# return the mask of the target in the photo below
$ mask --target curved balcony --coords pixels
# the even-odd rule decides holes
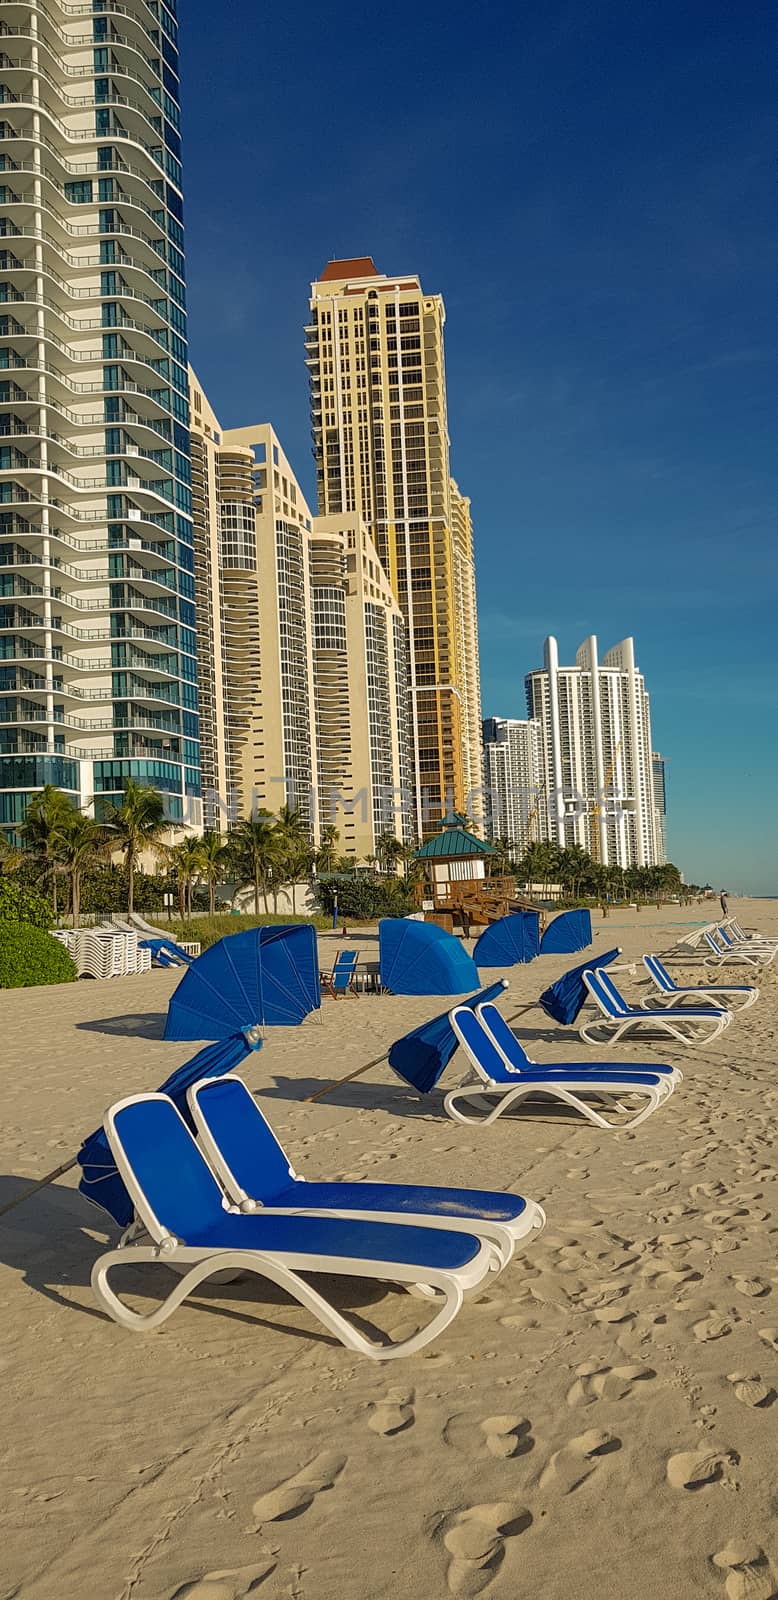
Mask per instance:
[[[94,128],[76,129],[68,127],[42,97],[37,101],[25,88],[24,92],[10,93],[6,98],[6,104],[17,108],[20,116],[43,115],[64,141],[77,147],[87,142],[94,145],[107,138],[112,142],[127,142],[135,148],[142,148],[162,173],[164,169],[164,160],[161,142],[157,145],[150,145],[147,139],[122,124],[113,123],[105,133],[97,134]],[[83,106],[75,109],[106,108],[113,104],[121,106],[123,114],[135,117],[154,134],[150,121],[143,111],[121,96],[112,97],[104,102],[97,102],[93,96],[84,98]],[[26,129],[21,134],[15,127],[13,138],[27,137]],[[39,87],[46,83],[45,75],[39,71]],[[62,98],[56,84],[51,87],[62,104]]]
[[[145,7],[149,16],[149,27],[145,25],[135,11],[111,0],[104,0],[99,9],[99,15],[107,17],[120,16],[135,25],[140,33],[146,36],[154,47],[152,32],[158,26],[158,20],[148,6]],[[68,4],[63,0],[55,0],[56,9],[62,16],[92,22],[96,10],[88,4],[74,5]],[[41,11],[53,22],[53,10],[37,5],[36,10]]]
[[[124,113],[139,117],[153,135],[159,135],[153,119],[162,115],[159,85],[155,94],[146,77],[119,63],[96,71],[91,63],[81,68],[65,69],[53,73],[39,61],[34,65],[31,51],[23,56],[11,56],[4,50],[0,54],[0,68],[14,86],[12,93],[19,103],[34,102],[33,88],[37,80],[39,88],[55,98],[57,105],[68,111],[100,108],[113,105],[121,106]],[[145,99],[145,104],[114,89],[105,97],[99,98],[94,94],[74,94],[63,87],[62,80],[69,77],[77,82],[93,83],[96,76],[110,81],[121,76],[139,86]],[[41,98],[41,109],[46,105]]]
[[[86,34],[68,34],[61,30],[45,7],[36,4],[35,10],[39,25],[37,33],[33,34],[29,27],[1,24],[0,37],[9,39],[18,39],[43,48],[50,59],[50,70],[55,77],[59,75],[64,78],[83,79],[86,74],[84,66],[68,66],[62,57],[71,51],[93,50],[95,42],[93,31]],[[134,39],[113,29],[104,42],[112,50],[128,50],[143,62],[154,76],[158,72],[153,58],[148,56]],[[112,68],[112,75],[128,76],[146,85],[146,79],[131,68],[122,66]],[[57,50],[50,44],[46,34],[47,28],[57,42]],[[45,27],[41,29],[40,22],[45,17]]]
[[[42,242],[71,273],[91,272],[98,273],[118,267],[130,272],[136,272],[153,283],[159,295],[159,287],[151,275],[154,270],[167,270],[166,259],[150,246],[148,252],[150,259],[147,263],[123,252],[118,253],[114,262],[106,263],[99,255],[76,255],[63,248],[53,235],[32,225],[25,225],[6,235],[9,243],[6,247],[12,258],[5,271],[37,278],[39,271],[34,255],[34,244]],[[49,268],[49,274],[74,298],[100,299],[100,285],[75,293],[67,281]],[[133,237],[142,245],[148,245],[148,239],[136,230],[122,227],[116,230],[117,234]],[[96,242],[103,236],[96,229],[88,238]],[[29,246],[29,254],[25,253],[25,246]]]

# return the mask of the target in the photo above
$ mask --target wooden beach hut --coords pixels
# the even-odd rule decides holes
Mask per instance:
[[[415,859],[422,864],[423,876],[416,886],[416,901],[426,919],[452,932],[457,924],[467,937],[473,925],[484,926],[505,915],[518,903],[514,876],[488,875],[489,858],[500,855],[495,847],[470,832],[463,817],[455,816],[444,820],[440,832],[422,844],[415,853]]]

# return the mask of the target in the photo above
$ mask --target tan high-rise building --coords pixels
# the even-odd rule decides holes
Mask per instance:
[[[361,858],[373,855],[382,832],[407,839],[410,784],[405,624],[369,536],[355,517],[312,518],[305,496],[270,424],[223,431],[194,374],[190,373],[197,616],[204,746],[203,781],[206,824],[221,827],[261,806],[275,813],[283,803],[298,807],[307,819],[312,842],[318,842],[322,825],[333,821],[338,828],[342,853]]]
[[[223,431],[194,374],[190,374],[196,595],[202,718],[207,731],[203,764],[204,810],[207,824],[221,827],[261,806],[276,813],[283,803],[298,807],[308,819],[312,838],[316,839],[316,744],[311,637],[310,556],[311,512],[274,431],[269,424]]]
[[[311,547],[314,670],[320,821],[337,825],[344,852],[361,860],[373,856],[382,833],[408,843],[413,838],[410,752],[408,729],[406,632],[403,618],[366,527],[352,514],[315,517]]]
[[[446,808],[468,809],[480,823],[481,750],[477,634],[469,507],[450,477],[443,339],[444,308],[441,296],[425,294],[416,275],[388,279],[369,258],[331,261],[312,288],[311,321],[306,330],[313,430],[318,480],[318,508],[321,515],[355,515],[368,529],[408,626],[408,690],[413,768],[415,829],[419,835],[435,831]]]

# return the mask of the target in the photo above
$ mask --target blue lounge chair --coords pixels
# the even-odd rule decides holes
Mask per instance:
[[[730,917],[724,925],[740,943],[747,945],[751,943],[763,945],[772,948],[778,947],[778,938],[760,933],[758,930],[744,930],[738,920],[734,917]]]
[[[237,1075],[227,1074],[219,1078],[202,1079],[188,1090],[188,1102],[202,1148],[231,1202],[244,1211],[301,1212],[397,1223],[414,1223],[471,1233],[494,1245],[499,1269],[508,1263],[518,1242],[529,1238],[545,1225],[545,1213],[535,1202],[516,1195],[496,1192],[372,1182],[317,1182],[298,1177],[249,1089]]]
[[[742,965],[758,972],[772,961],[775,951],[766,951],[761,947],[754,947],[753,950],[735,946],[731,941],[727,941],[719,928],[704,931],[703,939],[709,950],[704,962],[705,966],[720,967],[724,965]]]
[[[729,985],[677,986],[659,957],[654,954],[645,954],[643,958],[643,963],[658,995],[655,1003],[680,1005],[690,998],[698,1002],[707,1001],[714,1005],[721,1001],[730,1009],[743,1010],[754,1004],[759,995],[758,988],[748,985]]]
[[[326,990],[334,998],[351,993],[357,997],[356,982],[356,972],[359,955],[359,950],[345,950],[337,952],[331,971],[327,974],[322,974],[321,979],[322,988]]]
[[[509,1065],[483,1021],[467,1007],[455,1007],[450,1014],[450,1022],[481,1082],[450,1091],[444,1099],[445,1110],[452,1119],[465,1124],[490,1123],[511,1108],[519,1107],[532,1096],[558,1099],[601,1128],[613,1130],[635,1127],[669,1097],[678,1081],[673,1069],[645,1070],[626,1066],[613,1068],[541,1067],[529,1063],[520,1070]],[[623,1118],[620,1122],[611,1121],[602,1113],[609,1108]],[[645,1102],[636,1109],[624,1103],[632,1095]]]
[[[159,937],[151,937],[139,940],[139,948],[151,950],[153,964],[162,967],[168,967],[176,965],[191,965],[193,958],[183,948],[170,939]]]
[[[226,1200],[212,1172],[176,1107],[165,1095],[131,1095],[108,1110],[103,1123],[116,1164],[152,1244],[129,1242],[100,1256],[92,1271],[92,1287],[101,1308],[122,1326],[141,1331],[158,1327],[199,1284],[218,1273],[250,1271],[272,1280],[313,1313],[349,1349],[379,1361],[417,1352],[441,1332],[460,1310],[465,1292],[478,1287],[490,1271],[495,1254],[489,1244],[473,1235],[435,1228],[320,1216],[260,1214],[246,1215],[226,1207]],[[300,1275],[325,1273],[402,1284],[434,1295],[435,1316],[421,1332],[384,1346],[366,1338]],[[160,1263],[185,1272],[164,1301],[151,1313],[139,1313],[128,1308],[109,1285],[109,1274],[116,1265]]]
[[[683,1044],[705,1041],[710,1042],[719,1036],[732,1020],[732,1015],[728,1009],[717,1007],[689,1007],[663,1008],[633,1007],[626,1001],[605,969],[586,970],[582,977],[601,1014],[601,1019],[581,1026],[579,1030],[580,1037],[590,1044],[611,1045],[624,1035],[648,1028],[667,1033]]]
[[[493,1002],[485,1002],[475,1008],[477,1016],[500,1052],[507,1066],[516,1072],[547,1070],[526,1053],[519,1039]],[[621,1064],[589,1062],[550,1063],[554,1070],[564,1071],[580,1078],[581,1074],[642,1071],[670,1078],[676,1088],[683,1080],[683,1074],[679,1068],[664,1064],[626,1062]]]
[[[742,950],[758,955],[764,963],[771,963],[778,954],[778,946],[762,938],[743,939],[736,935],[728,924],[720,924],[714,930],[714,935],[724,947],[735,951]]]

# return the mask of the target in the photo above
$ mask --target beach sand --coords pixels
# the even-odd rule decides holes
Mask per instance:
[[[0,1221],[3,1428],[0,1449],[0,1600],[335,1600],[433,1600],[487,1593],[492,1600],[767,1600],[778,1588],[776,1501],[778,1345],[774,1131],[778,1102],[778,982],[768,970],[759,1002],[709,1048],[646,1043],[601,1052],[604,1059],[678,1063],[686,1078],[669,1103],[633,1133],[609,1134],[545,1110],[484,1129],[459,1127],[443,1115],[441,1093],[420,1100],[383,1067],[311,1106],[302,1098],[382,1051],[394,1038],[444,1007],[439,1000],[372,997],[324,1002],[322,1020],[273,1032],[244,1068],[299,1172],[311,1177],[362,1177],[508,1188],[540,1200],[548,1214],[547,1231],[422,1354],[376,1365],[338,1346],[306,1312],[261,1280],[203,1288],[159,1331],[143,1336],[120,1329],[98,1312],[89,1287],[90,1267],[111,1234],[66,1176]],[[176,974],[156,972],[141,977],[0,994],[3,1053],[0,1204],[73,1152],[113,1098],[157,1085],[197,1047],[161,1042],[161,1029]],[[595,953],[620,943],[627,957],[667,947],[705,913],[697,906],[595,916]],[[336,1303],[395,1336],[423,1316],[423,1302],[355,1281],[333,1290]],[[596,1059],[599,1053],[534,1009],[515,1024],[530,1052],[543,1060]],[[510,971],[505,1015],[530,1002],[576,958],[548,957]],[[734,901],[731,908],[747,925],[778,934],[778,903]],[[461,1051],[442,1080],[448,1088],[468,1075]],[[628,994],[645,994],[641,970],[623,981]],[[729,967],[720,981],[748,981],[742,969]],[[153,1293],[153,1278],[127,1277]],[[370,938],[350,940],[371,956]]]

